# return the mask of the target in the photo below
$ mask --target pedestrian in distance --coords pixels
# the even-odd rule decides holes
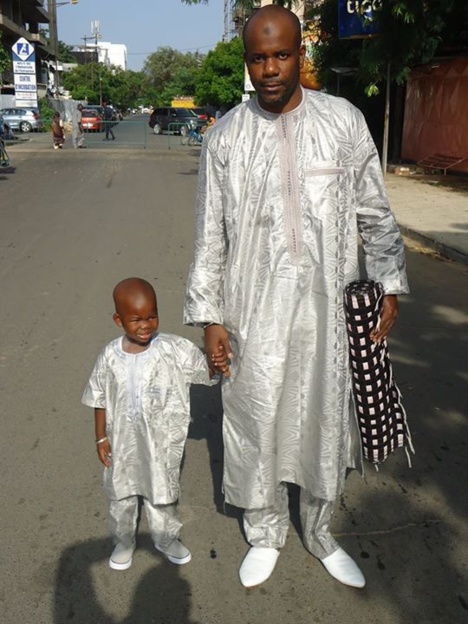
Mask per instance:
[[[96,441],[98,457],[104,465],[104,488],[108,498],[110,528],[115,545],[108,564],[114,570],[125,570],[131,566],[136,543],[136,527],[138,512],[138,496],[142,497],[154,546],[174,564],[181,565],[191,561],[191,553],[179,539],[182,525],[176,505],[179,494],[179,475],[189,422],[189,393],[191,384],[213,384],[204,354],[194,344],[182,337],[158,332],[159,322],[156,294],[151,284],[141,278],[129,278],[118,283],[113,292],[115,311],[113,318],[117,326],[123,328],[124,334],[107,345],[99,356],[82,398],[84,404],[94,408]],[[216,366],[227,369],[220,359]]]
[[[61,119],[60,113],[56,110],[53,115],[52,123],[52,127],[53,145],[54,149],[62,149],[65,139],[64,129],[63,122]]]
[[[104,104],[104,118],[105,132],[105,136],[104,140],[108,141],[110,136],[112,140],[115,140],[115,136],[112,127],[113,126],[114,114],[112,107],[105,103]]]
[[[201,152],[196,223],[195,257],[189,273],[184,319],[187,324],[204,327],[206,357],[214,361],[223,352],[231,363],[223,381],[224,490],[226,502],[244,509],[243,522],[249,549],[240,568],[240,580],[246,588],[261,584],[272,574],[289,529],[288,482],[300,486],[300,511],[304,545],[336,580],[354,587],[363,587],[366,580],[355,562],[334,539],[329,528],[337,498],[341,495],[349,469],[363,469],[359,433],[352,395],[344,304],[344,287],[359,277],[357,234],[362,238],[368,278],[383,283],[384,296],[379,328],[370,335],[375,342],[385,339],[397,318],[397,295],[408,292],[403,242],[386,196],[378,155],[362,114],[346,100],[300,87],[300,72],[305,56],[299,20],[290,10],[270,4],[254,13],[243,30],[245,61],[258,96],[229,111],[206,135]]]
[[[5,142],[5,138],[7,134],[6,127],[3,118],[0,114],[0,167],[8,167],[10,164],[9,156],[6,149]]]
[[[84,130],[82,122],[82,113],[83,107],[81,102],[74,111],[72,117],[72,143],[74,148],[84,148],[86,147],[84,143],[85,139],[84,134]]]

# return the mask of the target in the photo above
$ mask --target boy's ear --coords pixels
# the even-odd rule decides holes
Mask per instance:
[[[116,325],[120,327],[122,327],[122,322],[118,313],[115,312],[113,315],[113,319]]]

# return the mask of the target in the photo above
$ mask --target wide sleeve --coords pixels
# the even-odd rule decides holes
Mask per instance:
[[[205,354],[194,344],[188,340],[184,340],[182,348],[183,354],[183,366],[184,374],[188,384],[216,385],[217,380],[210,380],[209,370]]]
[[[227,240],[223,212],[223,184],[225,168],[220,155],[220,138],[216,136],[214,142],[211,135],[205,139],[200,160],[196,215],[194,261],[191,266],[188,279],[184,312],[184,323],[190,325],[207,322],[223,323],[224,316],[223,293],[224,272],[227,254]],[[215,127],[209,133],[215,132]]]
[[[101,353],[98,358],[84,391],[81,401],[84,405],[95,408],[106,409],[106,384],[107,368],[106,359],[103,352]]]
[[[356,111],[355,147],[354,151],[355,175],[355,196],[358,230],[362,240],[365,257],[366,270],[368,278],[380,282],[383,286],[384,294],[401,294],[409,292],[407,280],[404,246],[401,234],[397,223],[389,204],[385,188],[378,154],[362,113]]]

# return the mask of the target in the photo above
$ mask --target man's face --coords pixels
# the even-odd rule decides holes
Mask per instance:
[[[246,35],[244,56],[252,83],[256,91],[261,107],[268,111],[276,113],[287,112],[295,108],[301,102],[300,71],[304,61],[305,50],[303,46],[299,47],[294,32],[288,23],[281,20],[272,20],[251,26]]]

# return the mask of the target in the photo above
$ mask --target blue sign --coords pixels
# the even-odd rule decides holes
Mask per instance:
[[[24,38],[21,38],[12,46],[13,58],[14,61],[20,61],[35,60],[30,58],[35,53],[34,45],[30,43]]]
[[[339,37],[344,39],[347,38],[366,38],[378,34],[377,20],[375,19],[375,15],[382,6],[382,0],[338,0],[339,4]]]

